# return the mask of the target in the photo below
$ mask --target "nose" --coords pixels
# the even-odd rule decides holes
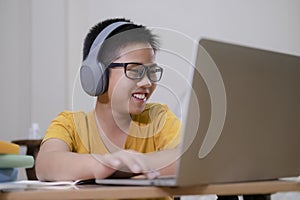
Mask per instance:
[[[152,83],[148,77],[146,73],[143,78],[139,81],[137,83],[138,87],[147,87],[147,88],[152,86]]]

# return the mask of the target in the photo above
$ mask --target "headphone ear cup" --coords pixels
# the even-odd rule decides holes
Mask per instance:
[[[86,93],[92,96],[97,96],[106,92],[108,85],[108,79],[106,69],[100,64],[102,63],[98,63],[99,67],[98,67],[94,65],[87,65],[83,64],[81,67],[80,72],[80,78],[82,87]]]
[[[89,53],[86,59],[84,60],[80,69],[80,79],[83,90],[88,94],[92,96],[98,96],[106,92],[108,87],[108,70],[103,63],[99,62],[98,59],[98,54],[104,41],[109,35],[109,34],[117,28],[121,26],[126,24],[130,24],[130,22],[120,21],[111,24],[102,30],[99,34],[94,41],[92,45]]]
[[[108,87],[108,78],[109,80],[108,73],[108,68],[107,68],[102,64],[99,63],[99,65],[102,65],[99,68],[101,72],[99,74],[100,79],[98,80],[98,84],[97,84],[95,96],[99,96],[101,94],[105,93],[107,91]]]

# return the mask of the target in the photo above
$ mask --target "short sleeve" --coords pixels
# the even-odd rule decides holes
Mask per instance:
[[[59,139],[65,142],[69,147],[70,151],[74,151],[75,148],[76,150],[76,143],[74,142],[75,138],[75,131],[73,119],[73,113],[68,111],[63,111],[65,112],[62,112],[52,121],[45,134],[45,136],[42,142],[44,142],[49,139],[52,138]]]
[[[151,115],[153,115],[157,116],[155,119],[156,122],[154,122],[155,126],[160,127],[155,130],[159,130],[155,135],[154,137],[157,150],[161,150],[168,149],[176,148],[179,144],[181,140],[181,123],[174,113],[172,113],[170,109],[165,105],[160,105],[158,109],[157,108],[152,111],[151,110]]]

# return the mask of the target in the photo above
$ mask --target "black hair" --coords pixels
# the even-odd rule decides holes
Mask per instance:
[[[84,41],[83,52],[83,60],[85,60],[89,53],[91,47],[94,41],[100,32],[106,27],[113,23],[121,21],[129,22],[129,24],[122,25],[113,31],[107,38],[114,38],[109,42],[104,42],[101,48],[98,59],[101,60],[102,63],[107,64],[112,61],[113,58],[116,58],[119,50],[123,47],[131,43],[141,42],[144,43],[149,43],[155,53],[159,48],[159,44],[158,37],[154,34],[149,29],[142,25],[138,25],[133,23],[129,20],[124,18],[115,18],[113,19],[109,19],[101,22],[92,27],[86,37]]]

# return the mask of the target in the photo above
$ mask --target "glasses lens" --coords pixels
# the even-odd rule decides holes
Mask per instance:
[[[139,64],[128,64],[126,68],[126,76],[131,79],[139,79],[143,77],[144,71],[144,66]]]
[[[156,82],[160,80],[162,76],[162,71],[163,71],[161,67],[160,67],[155,64],[155,65],[150,66],[148,69],[148,77],[151,81]]]
[[[147,75],[150,80],[150,81],[155,82],[159,81],[161,79],[163,70],[162,68],[155,64],[154,64],[150,66],[145,66],[141,64],[137,64],[129,63],[126,67],[126,75],[128,78],[136,80],[137,79],[141,79],[144,77],[146,69],[147,69]]]

